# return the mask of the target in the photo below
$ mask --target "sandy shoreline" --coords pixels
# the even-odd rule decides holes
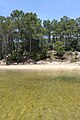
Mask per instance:
[[[80,70],[80,65],[78,64],[70,63],[72,64],[68,63],[70,64],[64,63],[50,63],[52,64],[48,64],[42,65],[44,64],[40,65],[35,64],[33,65],[6,65],[8,66],[4,65],[0,65],[0,70],[56,70],[54,69],[59,70]]]

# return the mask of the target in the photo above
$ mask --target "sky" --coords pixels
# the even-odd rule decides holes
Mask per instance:
[[[9,16],[12,11],[17,9],[20,10],[24,11],[25,13],[28,12],[32,12],[37,14],[40,19],[44,20],[48,19],[52,20],[54,19],[58,20],[65,15],[66,16],[70,17],[71,18],[75,18],[73,19],[80,17],[80,0],[0,0],[0,15],[3,16]]]

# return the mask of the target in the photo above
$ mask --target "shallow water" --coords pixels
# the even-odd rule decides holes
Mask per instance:
[[[0,120],[80,120],[80,77],[79,71],[41,71],[27,70],[25,71],[0,71]]]

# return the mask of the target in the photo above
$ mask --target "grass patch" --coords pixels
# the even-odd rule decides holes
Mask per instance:
[[[0,120],[80,120],[80,77],[79,71],[32,71],[34,70],[29,71],[25,70],[27,71],[0,71]]]

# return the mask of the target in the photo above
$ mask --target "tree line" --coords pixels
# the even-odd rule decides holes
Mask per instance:
[[[6,63],[6,64],[10,64],[16,62],[18,63],[27,61],[31,59],[35,61],[42,60],[40,59],[45,59],[47,56],[47,51],[51,50],[55,50],[58,51],[58,55],[62,55],[64,52],[62,51],[80,51],[80,17],[75,19],[72,19],[66,16],[64,16],[58,20],[53,19],[52,21],[48,19],[43,21],[37,17],[36,13],[25,13],[21,10],[13,10],[9,17],[0,16],[0,60],[5,59]]]

